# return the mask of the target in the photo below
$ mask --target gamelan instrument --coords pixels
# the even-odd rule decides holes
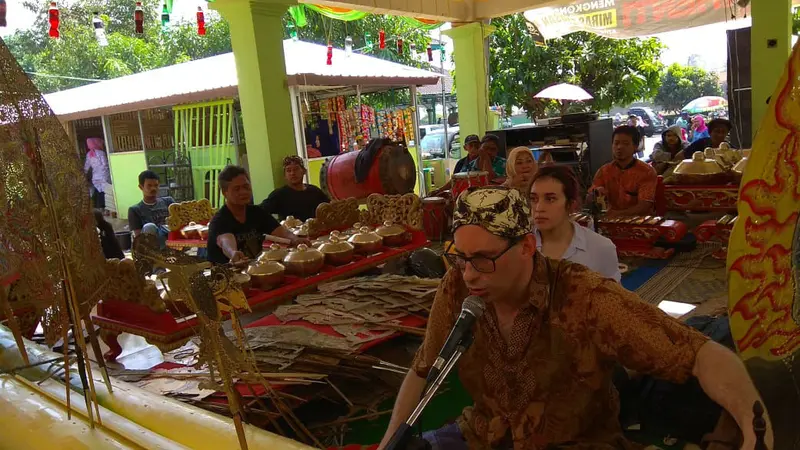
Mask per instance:
[[[723,243],[724,247],[713,254],[712,257],[724,260],[727,256],[728,241],[734,226],[737,221],[738,216],[734,214],[727,214],[716,220],[707,220],[697,227],[694,232],[696,238],[698,242],[710,242],[714,241]]]
[[[636,216],[609,218],[605,218],[601,216],[594,223],[596,231],[611,240],[616,245],[618,255],[628,257],[642,257],[654,259],[666,259],[674,254],[674,249],[667,249],[655,246],[659,240],[670,243],[676,243],[682,240],[687,232],[688,228],[683,222],[667,219],[657,216]],[[585,213],[577,213],[572,215],[572,220],[584,226],[588,226],[592,219],[592,215]]]
[[[452,175],[452,193],[453,199],[457,199],[459,195],[470,187],[475,186],[485,186],[489,185],[489,176],[488,172],[482,171],[472,171],[470,172],[463,172]]]
[[[416,175],[416,166],[410,152],[405,146],[390,144],[384,146],[377,152],[372,161],[367,178],[363,183],[357,183],[355,174],[356,162],[359,155],[365,151],[344,153],[326,160],[320,170],[320,182],[322,190],[333,200],[341,200],[350,198],[363,199],[372,194],[399,195],[413,192],[417,180]]]
[[[447,213],[447,200],[442,197],[428,197],[422,199],[423,215],[423,224],[426,235],[431,241],[442,241],[449,228],[449,223],[450,219]]]

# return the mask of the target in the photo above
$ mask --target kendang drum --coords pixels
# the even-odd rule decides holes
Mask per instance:
[[[395,143],[387,139],[381,139],[372,141],[364,150],[345,153],[333,157],[325,161],[320,170],[320,182],[322,190],[333,200],[341,200],[350,198],[363,199],[374,193],[386,195],[400,195],[412,192],[416,184],[416,167],[413,159],[407,148],[399,143]],[[364,176],[356,177],[357,172]]]
[[[423,226],[427,237],[432,241],[439,241],[443,240],[446,231],[448,227],[448,218],[446,212],[446,199],[441,197],[428,197],[422,199],[423,215]]]
[[[453,175],[452,191],[453,199],[456,200],[460,194],[472,186],[485,186],[489,185],[489,176],[488,172],[482,171],[473,171],[467,172],[458,173]]]

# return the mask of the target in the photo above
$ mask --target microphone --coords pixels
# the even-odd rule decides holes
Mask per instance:
[[[439,374],[446,363],[455,352],[459,344],[467,337],[471,338],[472,332],[472,328],[476,320],[481,317],[485,309],[485,304],[482,298],[473,295],[468,297],[463,301],[461,313],[457,319],[438,356],[431,368],[426,379],[426,385],[430,384]]]

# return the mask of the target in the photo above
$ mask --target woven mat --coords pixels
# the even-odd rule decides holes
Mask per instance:
[[[656,305],[669,296],[678,289],[684,289],[684,295],[686,291],[682,285],[695,271],[699,269],[704,271],[709,270],[708,267],[718,266],[722,264],[711,258],[712,254],[721,247],[721,243],[701,243],[693,251],[679,254],[672,259],[669,264],[647,281],[634,292],[648,303]],[[691,288],[693,293],[687,297],[699,299],[698,304],[708,297],[708,293],[702,291],[702,287],[694,283]],[[685,299],[673,301],[687,301]],[[724,273],[724,263],[722,269]]]

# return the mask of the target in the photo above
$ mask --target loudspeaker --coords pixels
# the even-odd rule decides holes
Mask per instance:
[[[729,110],[729,117],[733,125],[730,138],[733,146],[742,149],[752,148],[752,112],[751,56],[751,28],[745,28],[727,31],[728,50],[727,71]]]

